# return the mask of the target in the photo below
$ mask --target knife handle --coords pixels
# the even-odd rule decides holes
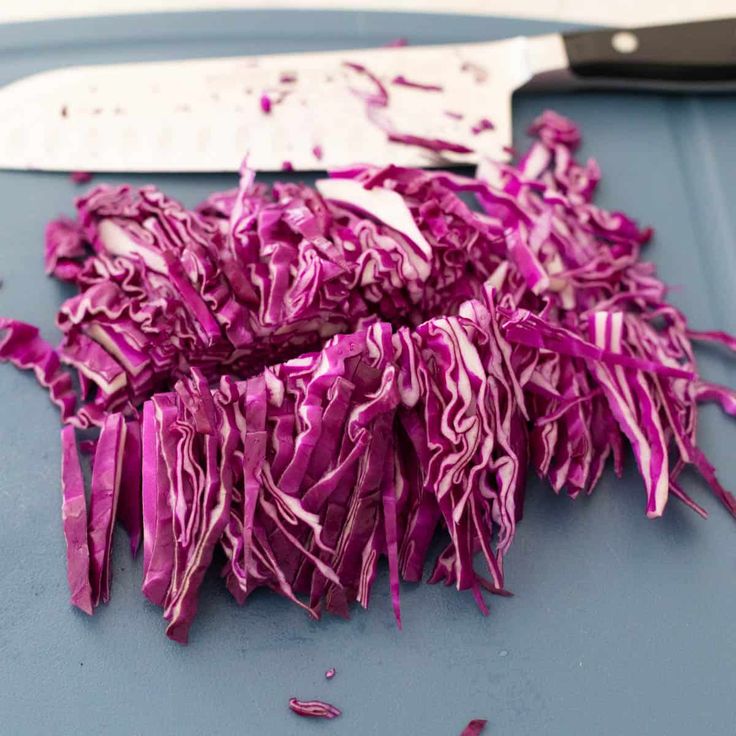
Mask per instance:
[[[562,35],[571,72],[586,85],[600,82],[614,83],[618,86],[676,87],[701,88],[728,86],[736,84],[736,18],[630,29],[582,31]]]

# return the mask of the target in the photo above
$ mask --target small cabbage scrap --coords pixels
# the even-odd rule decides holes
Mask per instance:
[[[289,707],[293,712],[302,717],[332,719],[340,716],[342,712],[336,707],[323,701],[317,700],[306,701],[295,698],[289,699]]]
[[[483,719],[475,719],[470,721],[463,731],[461,732],[460,736],[480,736],[484,731],[487,724],[487,721]]]

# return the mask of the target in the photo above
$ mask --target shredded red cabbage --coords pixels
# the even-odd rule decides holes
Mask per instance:
[[[291,182],[265,187],[245,165],[238,188],[214,194],[192,211],[152,187],[98,186],[77,200],[77,221],[59,220],[46,229],[46,271],[79,289],[57,312],[61,343],[52,348],[31,325],[0,318],[0,359],[33,372],[60,408],[63,422],[63,511],[71,602],[86,611],[109,597],[111,539],[116,519],[127,529],[133,553],[143,541],[143,594],[163,609],[169,636],[184,643],[196,612],[198,589],[217,549],[225,555],[224,583],[241,604],[260,586],[283,594],[316,618],[326,611],[346,617],[353,601],[367,607],[380,558],[387,558],[393,612],[400,626],[400,582],[422,580],[431,540],[440,532],[447,542],[427,579],[468,591],[485,614],[484,592],[508,596],[503,565],[521,516],[528,468],[571,497],[593,491],[609,461],[620,475],[628,444],[642,477],[647,515],[662,515],[670,493],[703,516],[706,512],[684,489],[681,475],[689,465],[700,473],[726,508],[736,516],[736,498],[720,484],[714,468],[696,442],[698,403],[714,402],[736,416],[736,392],[701,379],[690,339],[735,348],[736,339],[721,332],[691,332],[683,315],[666,301],[666,288],[640,254],[651,234],[621,212],[606,212],[592,202],[601,173],[595,163],[575,159],[580,133],[571,121],[548,111],[533,124],[534,143],[515,165],[485,162],[474,178],[446,172],[360,165],[337,171],[314,188]],[[80,441],[80,452],[93,453],[91,499],[87,510],[72,427],[100,427],[99,439]],[[385,90],[354,64],[353,68],[372,87],[360,93],[379,105]],[[485,561],[483,574],[472,566],[476,554]],[[64,365],[78,374],[78,391]]]

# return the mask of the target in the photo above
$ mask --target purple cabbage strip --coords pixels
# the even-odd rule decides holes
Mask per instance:
[[[458,143],[441,139],[427,137],[413,134],[391,131],[386,134],[390,142],[399,143],[420,147],[436,153],[450,152],[462,154],[465,153],[472,153],[473,149]]]
[[[407,79],[404,75],[397,75],[390,81],[394,85],[407,87],[425,91],[436,92],[441,92],[444,88],[440,85],[422,83]]]
[[[130,541],[131,555],[135,558],[141,541],[143,530],[141,481],[142,475],[142,460],[141,429],[139,421],[132,418],[127,424],[123,456],[117,516],[122,525],[126,530]]]
[[[118,502],[126,432],[125,420],[121,414],[115,413],[108,416],[103,425],[95,453],[92,474],[89,511],[88,538],[90,561],[90,576],[93,606],[108,602],[110,596],[111,576],[111,547]]]
[[[162,434],[161,427],[170,427],[176,415],[174,403],[170,397],[162,396],[147,402],[143,409],[143,453],[142,506],[144,521],[144,548],[142,592],[154,604],[163,606],[170,585],[173,566],[173,550],[174,546],[170,492],[170,473],[175,473],[176,456],[172,438]]]
[[[90,582],[90,557],[87,536],[87,513],[84,482],[76,444],[74,427],[66,426],[61,431],[62,459],[61,473],[63,498],[62,503],[62,516],[67,558],[67,576],[71,603],[89,615],[93,614],[92,597],[92,588]]]

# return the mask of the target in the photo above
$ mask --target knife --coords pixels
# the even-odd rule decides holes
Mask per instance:
[[[736,90],[736,18],[637,29],[601,30],[511,38],[498,42],[121,64],[64,68],[33,75],[0,88],[0,168],[58,170],[168,172],[235,171],[247,152],[250,165],[259,170],[318,170],[363,161],[381,165],[429,166],[476,163],[483,158],[507,159],[511,136],[511,99],[514,91],[526,86],[564,89],[606,87],[683,91]]]

